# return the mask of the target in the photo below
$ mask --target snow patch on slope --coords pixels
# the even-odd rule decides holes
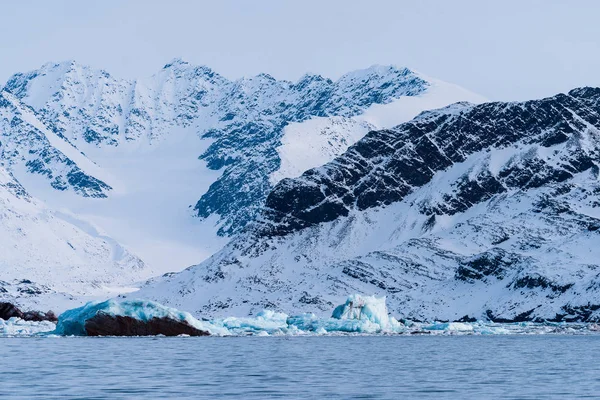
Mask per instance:
[[[457,102],[466,102],[478,104],[488,101],[484,98],[459,86],[416,74],[430,84],[423,93],[413,96],[402,96],[386,104],[374,104],[369,107],[360,115],[353,117],[316,117],[302,122],[289,124],[284,129],[284,133],[280,145],[277,149],[281,162],[280,168],[271,174],[270,181],[273,185],[285,178],[292,178],[300,176],[306,170],[326,164],[342,153],[372,130],[377,130],[391,128],[414,118],[423,111],[441,108]]]
[[[88,223],[76,217],[60,212],[56,212],[40,201],[30,196],[13,176],[0,166],[0,245],[2,280],[0,284],[0,291],[9,297],[18,296],[26,303],[28,295],[46,295],[53,297],[60,292],[73,295],[90,296],[128,291],[118,289],[132,284],[149,272],[142,261],[109,237],[101,234]],[[17,286],[24,284],[31,285],[27,288]],[[16,294],[11,292],[13,288],[18,289]]]
[[[426,91],[419,95],[407,97],[401,97],[387,104],[374,104],[357,117],[358,120],[372,124],[378,129],[392,128],[410,120],[415,117],[420,113],[427,110],[432,110],[445,107],[456,102],[468,102],[474,104],[480,104],[489,100],[484,97],[476,94],[457,85],[428,77],[419,73],[415,74],[430,84]]]
[[[121,190],[104,199],[83,198],[72,193],[53,190],[43,183],[43,177],[22,173],[18,177],[34,196],[44,199],[47,204],[69,215],[76,215],[98,227],[120,245],[126,247],[142,258],[149,269],[156,275],[180,270],[208,257],[224,245],[228,239],[217,236],[218,222],[217,217],[201,220],[194,218],[191,208],[196,201],[220,175],[221,171],[209,170],[198,157],[211,141],[199,139],[191,128],[174,128],[170,136],[154,144],[135,142],[125,143],[117,147],[90,148],[87,153],[108,174],[118,177]],[[139,277],[146,280],[148,274]]]
[[[316,117],[300,123],[292,123],[286,126],[280,145],[277,149],[281,162],[280,168],[271,174],[269,182],[273,185],[285,178],[300,176],[305,171],[316,166],[324,164],[330,161],[338,155],[342,153],[351,145],[362,138],[369,131],[375,129],[374,125],[364,121],[360,121],[356,118],[340,117]]]

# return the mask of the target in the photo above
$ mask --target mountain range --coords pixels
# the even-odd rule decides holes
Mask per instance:
[[[480,103],[485,99],[459,87],[429,78],[408,69],[389,66],[376,66],[344,75],[335,81],[310,73],[293,82],[276,79],[266,74],[231,81],[205,66],[194,66],[176,58],[148,79],[128,80],[73,62],[49,63],[34,71],[14,74],[0,90],[0,163],[3,215],[0,225],[6,238],[0,262],[3,273],[0,288],[5,295],[22,303],[49,303],[61,309],[66,303],[130,292],[146,279],[184,268],[208,258],[232,239],[245,236],[257,220],[265,219],[264,207],[276,189],[305,172],[334,160],[370,132],[393,127],[411,119],[423,111],[461,101]]]
[[[580,88],[548,98],[523,102],[490,102],[454,85],[431,79],[405,68],[375,66],[346,74],[334,81],[311,73],[292,83],[266,75],[230,80],[204,66],[194,66],[176,58],[149,79],[127,80],[72,62],[46,64],[37,70],[13,75],[0,90],[0,187],[2,247],[0,293],[16,302],[60,309],[89,298],[143,297],[190,311],[199,316],[254,315],[264,309],[323,315],[350,293],[385,295],[392,314],[409,320],[600,321],[600,271],[598,243],[600,228],[600,88]]]
[[[307,170],[300,177],[283,179],[271,190],[258,218],[211,258],[182,272],[152,279],[138,294],[205,315],[254,314],[264,308],[300,312],[327,313],[340,297],[352,292],[385,295],[392,314],[412,320],[569,321],[600,321],[600,251],[598,246],[600,227],[600,88],[581,88],[549,98],[524,102],[470,104],[459,103],[426,112],[394,128],[371,131],[327,164]]]

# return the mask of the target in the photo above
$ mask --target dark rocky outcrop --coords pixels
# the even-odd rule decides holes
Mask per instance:
[[[7,320],[13,317],[19,318],[28,321],[47,321],[56,322],[57,318],[53,311],[49,311],[45,313],[38,311],[28,311],[22,312],[18,307],[11,303],[7,302],[0,302],[0,319]]]
[[[586,305],[576,306],[566,305],[562,307],[563,313],[557,313],[555,317],[547,320],[553,322],[579,322],[596,323],[600,322],[600,316],[598,316],[597,311],[600,310],[600,304],[588,304]]]
[[[196,336],[208,336],[209,332],[197,329],[184,321],[180,321],[164,317],[162,318],[153,318],[146,321],[127,316],[111,315],[107,313],[100,311],[93,317],[85,321],[85,330],[88,336],[152,336],[156,335],[173,336],[183,335]]]
[[[495,149],[514,148],[514,157],[503,164],[498,171],[488,165],[458,178],[450,191],[442,193],[439,200],[418,205],[419,212],[428,216],[459,213],[496,195],[517,189],[528,190],[549,184],[565,182],[576,174],[594,168],[600,156],[600,148],[597,143],[586,143],[586,133],[600,128],[600,89],[583,88],[544,99],[519,103],[487,103],[479,105],[457,104],[444,109],[424,112],[418,117],[393,129],[370,132],[346,152],[325,166],[308,170],[299,178],[282,180],[268,195],[262,221],[257,227],[259,236],[282,236],[324,222],[329,222],[348,215],[353,210],[360,211],[401,201],[419,188],[431,182],[436,174],[473,157],[485,158],[485,153]],[[554,152],[552,157],[546,156],[545,150],[552,147]]]
[[[45,313],[44,312],[36,311],[27,311],[23,313],[23,319],[27,321],[35,321],[37,322],[42,321],[46,321],[57,322],[57,318],[56,314],[52,311],[49,311]]]
[[[408,69],[391,67],[370,69],[359,79],[353,79],[351,73],[334,82],[317,75],[307,75],[295,84],[281,83],[268,76],[259,76],[254,79],[264,88],[259,92],[248,92],[249,87],[245,85],[235,85],[227,91],[227,97],[239,101],[238,105],[222,117],[220,127],[206,131],[202,136],[215,140],[200,157],[210,169],[223,171],[219,179],[212,184],[195,206],[199,217],[206,218],[216,213],[225,218],[218,234],[228,235],[239,231],[259,213],[268,194],[271,190],[270,175],[279,169],[281,162],[276,148],[280,145],[285,127],[292,122],[301,122],[313,117],[323,117],[336,116],[349,117],[357,115],[372,104],[384,104],[403,96],[414,96],[425,92],[429,84]],[[285,101],[274,103],[266,109],[262,109],[270,100],[261,100],[264,91],[268,97],[284,95]],[[259,110],[259,114],[255,116],[255,110]],[[223,101],[223,107],[229,101]]]
[[[487,310],[486,315],[489,320],[496,323],[506,323],[527,322],[531,321],[540,322],[544,321],[537,319],[533,316],[535,311],[535,307],[534,309],[529,310],[516,315],[512,318],[506,318],[495,316],[492,310]]]
[[[20,309],[19,309],[14,305],[11,303],[4,302],[0,303],[0,319],[8,320],[9,319],[13,317],[22,318],[23,314]]]
[[[498,248],[493,248],[486,252],[474,256],[467,260],[461,262],[456,271],[455,278],[462,281],[473,282],[477,280],[483,280],[489,276],[502,280],[506,273],[506,271],[515,265],[523,261],[519,255],[513,254]]]
[[[471,317],[468,316],[470,315],[466,315],[464,316],[454,322],[468,323],[472,323],[477,322],[477,318]]]

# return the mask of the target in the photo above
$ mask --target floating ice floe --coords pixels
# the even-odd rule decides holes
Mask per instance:
[[[39,333],[51,331],[55,329],[55,323],[48,321],[26,321],[17,317],[13,317],[7,320],[0,319],[0,337],[11,337],[32,336]]]

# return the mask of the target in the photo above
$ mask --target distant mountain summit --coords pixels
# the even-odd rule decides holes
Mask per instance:
[[[3,90],[0,94],[0,130],[3,140],[0,144],[1,162],[4,167],[25,169],[27,172],[44,176],[49,180],[52,188],[61,191],[69,189],[84,197],[106,197],[108,192],[112,189],[108,184],[102,181],[102,175],[100,170],[93,162],[88,159],[52,124],[43,122],[31,107],[24,104],[9,92]]]

